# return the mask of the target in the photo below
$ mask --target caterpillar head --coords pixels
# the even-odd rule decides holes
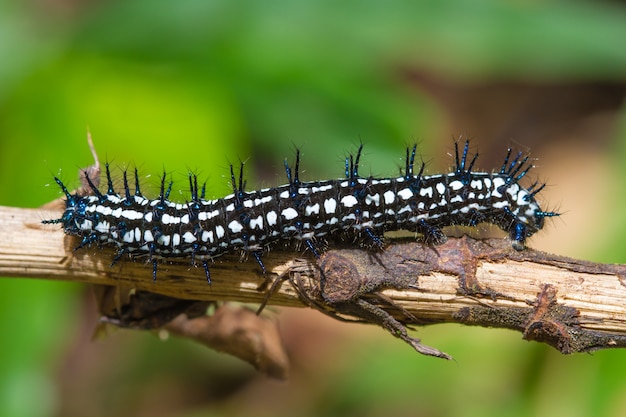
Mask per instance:
[[[551,217],[558,216],[559,213],[541,210],[538,202],[536,201],[535,196],[544,186],[544,185],[533,191],[536,185],[536,183],[527,190],[520,187],[515,194],[516,198],[510,199],[511,207],[504,209],[512,219],[512,223],[510,227],[510,236],[513,241],[512,246],[517,250],[523,250],[525,246],[525,240],[533,234],[543,228],[546,217]]]

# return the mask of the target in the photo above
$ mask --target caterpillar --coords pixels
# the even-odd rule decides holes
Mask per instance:
[[[72,194],[58,177],[54,178],[66,197],[65,211],[60,218],[42,221],[49,224],[61,224],[66,234],[82,238],[75,250],[93,245],[116,247],[117,251],[112,261],[112,267],[124,256],[147,257],[153,268],[152,277],[156,281],[158,261],[165,258],[188,258],[195,267],[197,259],[201,261],[207,281],[211,282],[209,263],[220,255],[240,251],[253,256],[265,274],[262,255],[272,244],[297,241],[318,258],[328,243],[351,237],[360,244],[378,249],[384,248],[383,234],[387,231],[404,230],[419,233],[423,242],[430,245],[442,244],[447,238],[441,228],[454,225],[475,226],[481,223],[492,223],[507,232],[515,249],[522,250],[528,238],[543,227],[545,218],[560,215],[551,211],[542,211],[535,197],[546,185],[536,182],[526,189],[519,182],[533,167],[528,156],[508,150],[500,170],[491,173],[473,171],[479,153],[469,158],[469,141],[465,141],[462,151],[455,141],[454,169],[448,174],[424,175],[425,164],[415,167],[417,145],[407,147],[404,170],[399,177],[384,178],[362,177],[358,172],[363,146],[359,147],[357,154],[345,158],[345,179],[302,182],[299,177],[300,151],[296,151],[295,166],[284,163],[288,184],[246,192],[242,163],[237,177],[231,164],[230,175],[233,193],[220,199],[205,200],[206,185],[199,188],[196,174],[189,174],[190,200],[185,203],[176,203],[169,200],[172,182],[167,185],[165,173],[161,178],[159,196],[153,200],[142,195],[136,168],[134,190],[129,185],[127,171],[123,172],[123,194],[115,191],[108,163],[106,167],[107,190],[103,192],[84,174],[92,195]]]

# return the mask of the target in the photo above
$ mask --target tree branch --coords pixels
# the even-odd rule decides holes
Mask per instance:
[[[468,238],[452,238],[445,244],[429,248],[418,242],[394,241],[382,252],[373,253],[366,250],[334,249],[327,252],[318,260],[298,251],[274,250],[263,259],[269,274],[262,275],[256,262],[240,262],[239,256],[231,255],[218,258],[211,266],[212,285],[207,285],[202,270],[177,261],[167,261],[159,266],[157,283],[151,280],[151,267],[141,261],[120,263],[110,268],[113,250],[92,248],[72,252],[78,242],[54,225],[41,225],[41,220],[58,217],[59,208],[27,209],[0,207],[0,276],[11,276],[63,280],[132,288],[179,299],[207,301],[236,301],[259,304],[265,301],[269,281],[279,279],[276,290],[267,301],[269,305],[298,307],[311,306],[336,317],[348,316],[380,325],[420,350],[419,342],[402,333],[402,323],[419,325],[449,322],[520,330],[525,339],[545,342],[565,353],[626,346],[626,267],[581,261],[531,250],[515,251],[505,239],[475,240]],[[448,357],[434,349],[423,353]]]

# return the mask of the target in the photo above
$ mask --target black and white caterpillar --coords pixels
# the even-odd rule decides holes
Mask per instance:
[[[350,154],[345,163],[345,179],[301,182],[299,176],[300,154],[297,150],[294,168],[284,161],[288,184],[249,192],[244,191],[243,163],[237,179],[232,166],[230,170],[233,194],[214,200],[205,200],[205,186],[199,189],[196,175],[189,174],[191,199],[185,203],[176,203],[169,200],[172,182],[166,187],[165,174],[162,178],[158,199],[150,199],[142,196],[136,169],[134,193],[129,185],[126,171],[123,177],[124,190],[122,196],[115,191],[108,164],[106,168],[107,192],[103,192],[85,175],[93,195],[71,194],[63,183],[54,177],[66,197],[66,207],[61,219],[46,220],[42,223],[62,223],[65,233],[83,238],[76,249],[92,245],[110,245],[118,248],[112,266],[125,255],[133,257],[145,256],[153,265],[153,277],[156,281],[158,260],[164,258],[189,258],[193,265],[200,259],[210,284],[209,262],[222,254],[243,251],[253,255],[265,273],[261,256],[271,244],[298,241],[318,257],[327,243],[350,236],[362,245],[383,248],[383,232],[401,230],[419,233],[426,244],[442,244],[447,238],[440,228],[454,225],[475,226],[480,223],[493,223],[508,233],[515,249],[522,250],[528,237],[542,228],[546,217],[558,216],[556,212],[542,211],[535,198],[545,185],[536,183],[525,189],[519,183],[533,166],[521,152],[512,156],[512,149],[508,150],[500,170],[492,173],[472,171],[479,154],[475,154],[468,163],[469,142],[465,141],[462,152],[455,141],[455,169],[449,174],[424,175],[424,163],[415,171],[416,146],[407,149],[405,167],[401,176],[392,178],[361,177],[358,172],[362,145],[355,156]]]

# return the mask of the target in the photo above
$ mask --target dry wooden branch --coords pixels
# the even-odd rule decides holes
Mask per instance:
[[[374,254],[363,250],[334,249],[326,252],[319,261],[290,250],[275,250],[264,259],[269,274],[263,277],[256,262],[240,262],[239,256],[223,256],[211,266],[212,285],[207,285],[202,271],[187,264],[170,262],[160,265],[157,283],[151,280],[151,268],[140,261],[126,262],[110,267],[112,250],[94,248],[72,252],[77,240],[65,235],[57,226],[40,224],[42,219],[58,217],[58,209],[24,209],[0,207],[0,275],[73,281],[130,288],[156,293],[179,299],[262,303],[265,298],[268,279],[285,278],[269,299],[269,305],[300,307],[313,306],[331,315],[348,315],[380,324],[410,343],[416,339],[407,340],[397,333],[398,329],[371,312],[381,310],[389,313],[399,322],[416,325],[449,322],[521,330],[525,339],[546,342],[565,353],[626,346],[626,266],[599,264],[552,255],[528,249],[520,252],[511,249],[509,243],[503,239],[477,241],[469,238],[450,239],[446,244],[432,248],[416,242],[394,242],[383,252]]]

